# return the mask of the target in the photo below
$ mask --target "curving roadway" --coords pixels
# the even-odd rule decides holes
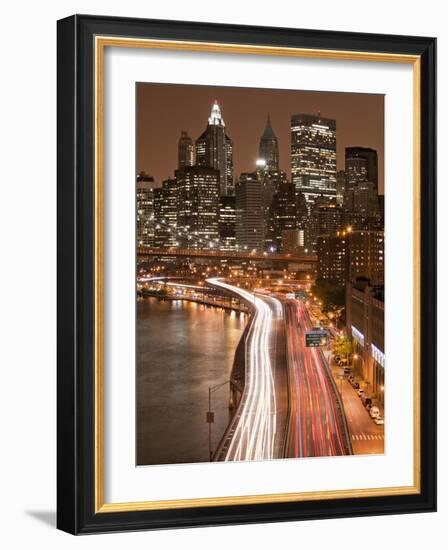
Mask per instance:
[[[287,381],[284,338],[284,320],[282,303],[274,297],[257,295],[235,286],[230,285],[219,279],[208,279],[207,283],[238,295],[244,300],[252,304],[254,309],[254,315],[246,339],[246,376],[243,394],[236,413],[230,424],[220,448],[215,459],[224,461],[261,460],[283,457],[287,412]]]

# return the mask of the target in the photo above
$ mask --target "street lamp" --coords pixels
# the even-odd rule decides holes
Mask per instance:
[[[209,459],[211,463],[213,455],[212,448],[212,425],[214,422],[214,413],[212,410],[212,393],[214,393],[222,387],[228,384],[231,384],[231,380],[226,380],[226,381],[214,386],[210,386],[208,389],[208,410],[206,413],[206,421],[209,427],[208,433],[209,455]]]

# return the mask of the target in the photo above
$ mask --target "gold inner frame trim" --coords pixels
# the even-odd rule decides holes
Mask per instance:
[[[189,41],[124,38],[109,36],[96,36],[94,45],[95,65],[95,283],[95,358],[94,362],[95,376],[95,423],[94,428],[95,446],[95,490],[94,503],[95,513],[103,513],[235,505],[307,501],[419,494],[421,490],[420,391],[421,358],[420,353],[420,271],[421,267],[420,246],[420,157],[421,153],[420,134],[421,100],[420,95],[421,73],[420,67],[421,63],[420,56],[382,53],[266,46]],[[219,53],[227,53],[339,60],[413,64],[413,222],[414,226],[413,243],[414,256],[413,275],[413,331],[414,335],[413,364],[413,396],[414,452],[413,485],[396,487],[365,488],[349,490],[338,490],[186,499],[112,503],[104,503],[104,296],[104,52],[106,47],[137,48]]]

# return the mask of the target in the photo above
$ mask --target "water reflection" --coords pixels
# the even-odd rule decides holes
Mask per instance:
[[[148,298],[137,302],[137,464],[163,464],[208,461],[208,426],[205,420],[205,414],[208,408],[208,388],[229,379],[234,353],[245,325],[245,316],[236,312],[206,306],[180,300],[172,301],[160,301],[155,298]],[[213,446],[217,444],[228,422],[228,385],[213,394],[213,409],[215,413],[215,422],[213,426]]]

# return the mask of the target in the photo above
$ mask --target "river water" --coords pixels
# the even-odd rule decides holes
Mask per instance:
[[[137,461],[138,465],[203,462],[209,460],[208,427],[205,414],[208,409],[208,388],[227,381],[230,375],[234,354],[244,328],[246,318],[244,314],[183,301],[160,301],[156,298],[146,298],[137,301]],[[212,425],[212,448],[216,447],[227,425],[229,418],[228,406],[229,388],[228,383],[212,395],[212,409],[215,413],[215,421]]]

